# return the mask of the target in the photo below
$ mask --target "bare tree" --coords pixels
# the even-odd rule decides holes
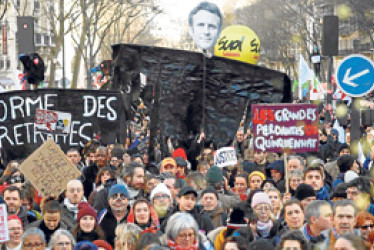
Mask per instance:
[[[99,53],[108,53],[110,46],[114,43],[122,42],[128,37],[127,41],[132,42],[142,33],[153,19],[160,11],[151,0],[113,1],[104,1],[94,0],[88,1],[80,0],[80,13],[83,19],[79,20],[80,26],[80,33],[72,37],[77,47],[77,52],[73,63],[74,71],[72,83],[74,89],[77,85],[77,81],[79,73],[79,66],[83,58],[87,79],[87,87],[91,88],[90,70],[94,67]]]

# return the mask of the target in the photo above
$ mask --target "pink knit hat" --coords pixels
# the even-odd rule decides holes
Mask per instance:
[[[253,209],[256,205],[261,204],[266,204],[270,205],[271,208],[272,206],[272,204],[270,199],[267,193],[263,192],[256,192],[252,198],[251,206]]]

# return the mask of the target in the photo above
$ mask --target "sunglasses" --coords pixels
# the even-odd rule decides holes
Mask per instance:
[[[371,225],[364,225],[359,228],[364,229],[366,229],[371,228],[369,229],[374,229],[374,224],[369,224]]]

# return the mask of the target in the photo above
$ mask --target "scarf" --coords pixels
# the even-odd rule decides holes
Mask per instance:
[[[270,234],[270,230],[272,229],[273,225],[273,224],[272,220],[269,220],[269,221],[265,223],[260,221],[257,221],[257,230],[260,236],[265,238],[269,236]]]
[[[160,230],[160,224],[157,212],[156,211],[153,207],[153,206],[148,203],[146,204],[148,205],[150,212],[150,220],[146,227],[142,229],[148,231],[155,233],[159,230]],[[130,211],[127,217],[127,223],[130,223],[137,224],[139,223],[135,222],[135,216],[133,206],[132,208],[131,206]]]
[[[70,199],[66,198],[64,200],[64,204],[68,210],[69,211],[73,213],[74,215],[74,219],[75,221],[77,216],[78,210],[78,206],[79,202],[78,204],[73,204],[68,200]],[[82,201],[86,201],[86,199],[84,196],[81,201],[82,203]]]
[[[169,239],[167,243],[169,248],[173,250],[197,250],[199,247],[199,245],[197,240],[194,241],[193,245],[187,248],[180,247],[180,246],[175,243],[175,242],[170,239]]]

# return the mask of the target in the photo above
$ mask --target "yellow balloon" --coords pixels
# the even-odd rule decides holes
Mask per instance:
[[[221,32],[220,37],[217,42],[214,48],[214,55],[216,56],[228,58],[252,64],[256,64],[259,58],[260,54],[260,40],[254,31],[248,27],[239,25],[231,26],[226,28]]]

